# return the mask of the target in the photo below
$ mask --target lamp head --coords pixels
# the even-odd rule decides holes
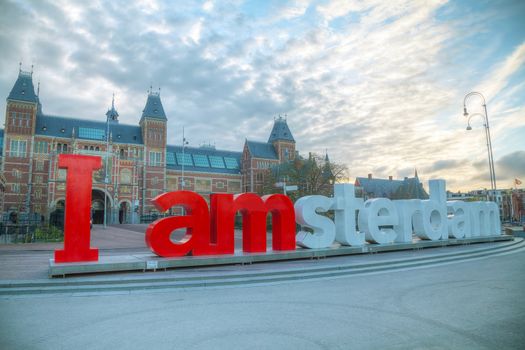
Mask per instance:
[[[466,107],[464,107],[464,116],[467,117],[469,115],[467,111]]]
[[[469,124],[466,129],[468,131],[472,130],[472,128]]]

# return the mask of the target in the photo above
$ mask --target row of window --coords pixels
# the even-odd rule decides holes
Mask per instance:
[[[161,152],[150,151],[149,154],[149,165],[152,166],[161,166],[162,164],[162,156]]]
[[[166,152],[166,165],[180,165],[202,167],[208,167],[222,169],[239,169],[237,159],[232,157],[210,156],[199,154],[195,154]],[[10,157],[26,157],[27,141],[23,140],[11,140],[10,146]],[[152,166],[162,166],[162,156],[161,152],[150,151],[149,164]],[[37,141],[34,145],[34,153],[44,154],[49,152],[49,143],[46,141]],[[58,153],[68,153],[68,144],[57,143],[56,149]],[[99,146],[89,146],[85,145],[83,150],[94,151],[100,151]],[[127,153],[124,149],[120,149],[120,155],[123,156]],[[135,155],[141,152],[130,152]]]
[[[19,193],[21,192],[19,183],[14,183],[12,184],[11,185],[11,192],[14,193]],[[34,193],[34,198],[38,200],[42,199],[42,191],[41,189],[37,189]]]
[[[189,177],[184,179],[185,183],[185,189],[193,187],[196,192],[204,193],[208,193],[212,192],[212,186],[213,182],[212,179],[206,179]],[[230,193],[240,192],[241,188],[239,181],[232,181],[223,180],[214,182],[217,189],[223,189],[227,188]],[[181,180],[181,177],[177,178],[169,177],[167,180],[167,190],[170,191],[177,190]],[[154,182],[156,178],[152,178],[152,183]]]
[[[262,169],[266,169],[271,167],[274,163],[267,161],[257,161],[257,168]]]
[[[12,140],[11,143],[11,149],[10,156],[15,157],[25,157],[27,144],[26,141]],[[38,154],[45,154],[49,153],[49,142],[45,141],[36,141],[34,144],[34,152]],[[68,144],[57,143],[57,153],[68,153]],[[88,151],[93,151],[97,152],[101,151],[100,146],[90,146],[84,145],[83,150]],[[129,152],[130,156],[141,156],[142,152],[135,150]],[[120,154],[121,158],[127,157],[128,152],[123,149],[120,149]],[[0,144],[3,140],[3,138],[0,138]]]
[[[26,155],[27,141],[23,140],[11,140],[10,145],[10,156],[13,157],[25,157]]]
[[[152,129],[150,129],[148,133],[148,138],[151,140],[161,141],[163,138],[163,134],[162,129],[154,128]]]
[[[22,177],[22,171],[18,169],[14,168],[16,169],[12,169],[12,176],[17,179],[21,179]],[[41,175],[35,175],[34,178],[34,182],[39,184],[43,183],[43,176]],[[43,169],[43,161],[42,163],[42,169],[39,170],[44,170]],[[36,169],[38,170],[40,169]],[[38,166],[38,163],[37,164]]]
[[[12,112],[11,113],[11,124],[12,126],[29,127],[30,125],[30,113]]]

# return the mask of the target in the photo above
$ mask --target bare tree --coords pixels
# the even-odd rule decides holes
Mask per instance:
[[[282,192],[282,188],[276,187],[275,183],[286,183],[286,185],[297,185],[299,190],[287,193],[294,201],[299,198],[308,195],[318,195],[333,196],[333,184],[344,180],[348,178],[348,170],[346,165],[331,162],[327,159],[315,154],[309,154],[308,158],[304,158],[299,156],[294,160],[276,166],[270,169],[266,175],[263,188],[264,194]]]

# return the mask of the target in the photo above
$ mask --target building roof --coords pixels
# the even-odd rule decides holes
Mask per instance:
[[[7,99],[22,101],[37,103],[37,95],[35,94],[34,87],[32,79],[32,73],[20,70],[18,77]]]
[[[242,152],[237,152],[224,150],[220,150],[210,147],[184,147],[184,156],[187,160],[184,166],[185,172],[194,172],[232,174],[236,175],[240,174],[240,168]],[[167,145],[167,157],[173,156],[171,163],[168,158],[165,166],[169,169],[182,171],[182,164],[183,160],[182,155],[182,146]]]
[[[295,141],[285,119],[281,117],[279,117],[274,120],[274,125],[267,143],[271,143],[275,141],[280,140],[295,142]]]
[[[276,154],[274,146],[270,143],[246,140],[247,147],[252,157],[258,158],[269,159],[273,159],[277,160],[278,158],[277,154]]]
[[[412,198],[417,199],[428,199],[428,195],[417,177],[411,178],[406,178],[403,180],[398,180],[382,179],[363,177],[356,177],[356,185],[362,187],[365,193],[374,197],[375,198],[383,197],[393,199],[408,199]]]
[[[145,107],[143,111],[141,119],[146,118],[151,118],[156,119],[167,120],[160,97],[160,93],[149,92]]]
[[[107,122],[66,117],[41,114],[37,115],[35,135],[70,138],[74,136],[79,139],[85,139],[97,141],[106,141],[105,135],[107,128]],[[141,127],[139,126],[113,123],[109,123],[109,129],[113,142],[132,144],[143,144]]]

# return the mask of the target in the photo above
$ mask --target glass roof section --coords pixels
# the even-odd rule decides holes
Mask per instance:
[[[200,167],[210,167],[208,160],[208,157],[205,155],[198,154],[194,154],[193,157],[193,159],[195,166]]]
[[[166,152],[166,161],[167,165],[175,165],[175,154],[172,152]]]
[[[96,128],[78,127],[79,133],[78,137],[83,138],[97,140],[105,140],[105,130]]]
[[[218,156],[211,156],[210,154],[209,158],[210,162],[212,168],[219,168],[224,169],[225,167],[224,162],[222,157]]]
[[[237,159],[230,157],[224,157],[224,159],[226,166],[227,169],[237,169],[239,168],[238,164]]]
[[[177,163],[178,165],[193,166],[192,158],[190,154],[186,153],[184,153],[184,158],[182,153],[177,152],[176,155]]]

